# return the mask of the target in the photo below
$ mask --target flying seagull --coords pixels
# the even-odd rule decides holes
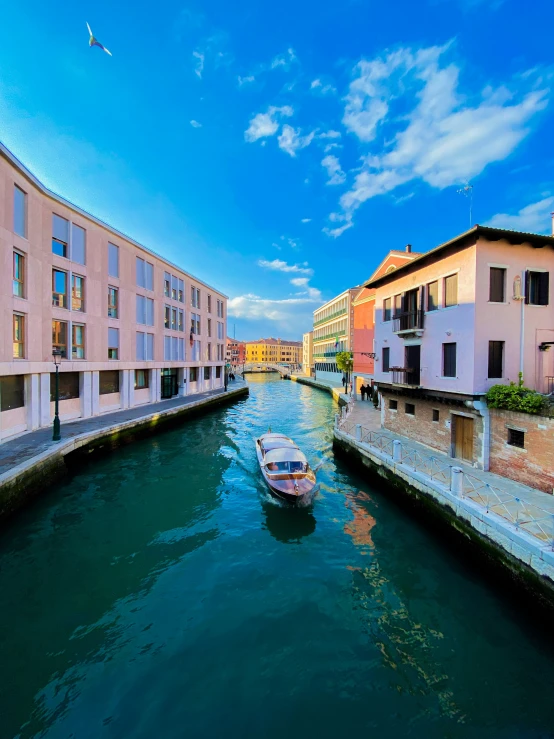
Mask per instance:
[[[90,47],[95,46],[97,46],[104,51],[109,55],[112,56],[111,52],[95,39],[91,30],[90,26],[87,21],[87,23],[86,23],[90,36],[89,41],[89,45]]]

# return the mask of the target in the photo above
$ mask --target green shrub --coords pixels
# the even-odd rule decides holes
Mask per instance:
[[[547,401],[541,394],[524,386],[520,378],[520,383],[516,385],[513,381],[508,385],[497,384],[491,387],[486,394],[486,400],[489,407],[532,414],[539,414],[547,409]]]

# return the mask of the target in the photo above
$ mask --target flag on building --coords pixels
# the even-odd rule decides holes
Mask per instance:
[[[336,349],[338,349],[339,345],[339,340],[338,333],[335,338],[335,342],[334,347]]]

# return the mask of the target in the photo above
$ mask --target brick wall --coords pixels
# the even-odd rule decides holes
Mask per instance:
[[[554,419],[538,416],[495,409],[491,409],[490,471],[546,492],[552,494],[554,486]],[[511,427],[524,433],[524,449],[508,444],[508,430]]]
[[[476,412],[472,413],[470,408],[407,397],[383,393],[384,409],[384,427],[394,433],[405,436],[446,454],[451,455],[451,433],[452,413],[460,413],[474,418],[474,437],[473,441],[474,461],[482,468],[482,417]],[[405,403],[412,403],[415,407],[415,416],[405,413]],[[389,400],[396,400],[398,405],[397,412],[389,408]],[[439,421],[433,421],[433,410],[437,410],[439,414]]]

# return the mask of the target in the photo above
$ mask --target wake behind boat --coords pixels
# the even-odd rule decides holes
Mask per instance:
[[[256,441],[256,449],[258,460],[263,477],[272,495],[277,498],[295,504],[305,504],[310,500],[316,484],[315,474],[309,465],[305,456],[291,439],[282,434],[269,432],[260,436]]]

